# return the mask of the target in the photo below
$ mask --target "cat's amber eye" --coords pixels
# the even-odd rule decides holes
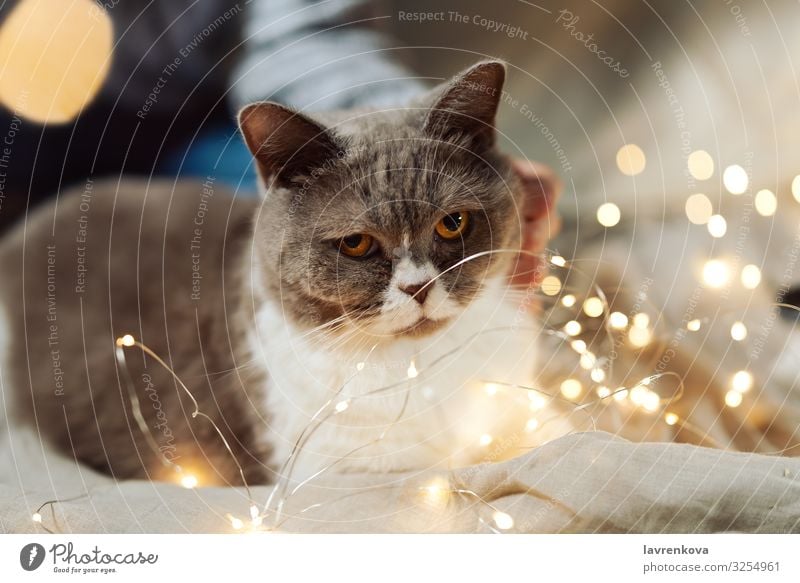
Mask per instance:
[[[435,228],[438,235],[447,240],[451,240],[463,236],[469,224],[469,214],[464,211],[448,214],[437,223]]]
[[[341,239],[339,243],[339,248],[342,253],[351,257],[363,257],[370,253],[374,247],[374,239],[372,236],[364,234],[353,234]]]

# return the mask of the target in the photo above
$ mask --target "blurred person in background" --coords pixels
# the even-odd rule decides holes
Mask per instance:
[[[112,19],[115,43],[110,68],[98,94],[73,121],[62,124],[38,124],[6,111],[0,121],[0,129],[15,125],[10,164],[5,178],[4,203],[0,210],[0,228],[5,228],[39,201],[88,178],[137,174],[214,179],[240,191],[251,192],[256,189],[255,171],[235,124],[235,111],[253,101],[272,100],[306,111],[402,105],[437,80],[417,78],[402,62],[402,56],[385,30],[387,17],[376,11],[380,3],[357,0],[255,0],[235,2],[220,0],[155,2],[144,0],[117,0],[97,4]],[[530,188],[542,188],[538,178],[546,170],[521,161],[516,165]],[[0,27],[20,2],[7,2],[0,9]],[[49,30],[29,27],[22,34],[41,36],[41,44],[47,44]],[[553,177],[546,175],[548,195],[556,188]]]

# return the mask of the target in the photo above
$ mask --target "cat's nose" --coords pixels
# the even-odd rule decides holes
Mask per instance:
[[[427,283],[400,286],[401,291],[402,291],[410,296],[421,305],[424,304],[426,298],[431,287],[430,285],[426,285],[430,282],[425,282]]]

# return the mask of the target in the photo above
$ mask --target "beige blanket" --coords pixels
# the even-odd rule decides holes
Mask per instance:
[[[656,443],[635,444],[599,431],[565,436],[515,460],[459,470],[447,474],[331,476],[297,492],[286,501],[279,530],[294,532],[499,532],[494,513],[503,512],[514,524],[507,532],[543,533],[560,532],[709,532],[732,531],[781,533],[800,532],[800,459],[728,452],[689,445]],[[119,483],[81,467],[56,454],[44,454],[33,435],[16,432],[12,443],[4,432],[0,474],[0,530],[7,532],[33,532],[42,529],[30,519],[40,504],[54,498],[69,499],[88,492],[90,496],[46,506],[42,511],[42,525],[56,532],[232,533],[231,516],[240,518],[248,531],[248,500],[243,490],[215,488],[190,490],[171,485],[132,481]],[[261,505],[270,493],[268,486],[253,489],[253,496]],[[274,514],[266,518],[264,528],[274,525]]]

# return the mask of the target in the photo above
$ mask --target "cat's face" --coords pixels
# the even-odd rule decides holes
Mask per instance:
[[[488,279],[498,275],[508,265],[509,255],[490,252],[519,244],[519,224],[514,179],[506,161],[493,148],[493,122],[505,70],[497,63],[476,66],[440,90],[433,104],[395,112],[352,113],[324,126],[273,104],[258,104],[242,114],[243,130],[260,163],[261,174],[270,185],[256,226],[256,250],[265,269],[264,283],[283,306],[288,318],[309,325],[332,323],[331,329],[350,330],[355,326],[369,334],[392,337],[430,333],[457,318],[481,290]]]

